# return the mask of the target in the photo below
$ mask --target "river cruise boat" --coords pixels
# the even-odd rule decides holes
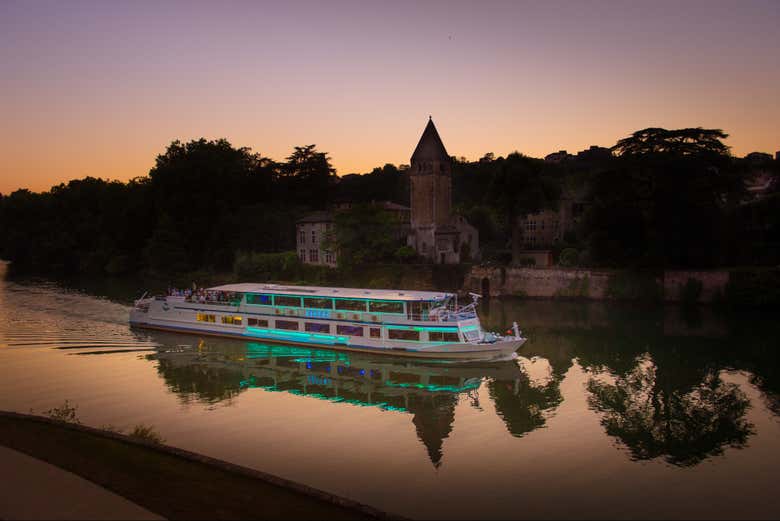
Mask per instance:
[[[443,360],[478,360],[509,359],[525,341],[515,322],[507,335],[483,331],[476,310],[479,295],[472,294],[472,303],[458,307],[456,295],[449,293],[422,291],[387,290],[239,283],[186,292],[175,291],[164,296],[143,297],[136,301],[130,313],[130,324],[136,327],[282,343],[324,347],[341,350]]]

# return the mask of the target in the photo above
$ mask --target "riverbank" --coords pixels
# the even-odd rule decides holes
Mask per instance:
[[[131,438],[120,434],[36,416],[0,411],[0,444],[76,474],[168,519],[389,519],[395,517],[366,505],[272,475],[168,446]]]

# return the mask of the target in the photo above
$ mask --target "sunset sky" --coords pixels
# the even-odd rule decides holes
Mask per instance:
[[[475,160],[489,151],[501,156],[515,150],[538,158],[563,148],[572,153],[592,145],[610,146],[633,131],[650,126],[723,128],[735,155],[780,149],[780,2],[519,2],[288,2],[0,1],[0,194],[24,187],[40,192],[69,179],[91,176],[123,180],[147,174],[156,157],[173,139],[221,138],[282,161],[296,145],[315,144],[330,155],[339,174],[365,172],[384,163],[407,163],[430,113],[450,154]]]

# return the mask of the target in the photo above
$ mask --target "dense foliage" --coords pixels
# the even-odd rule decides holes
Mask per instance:
[[[316,151],[314,145],[298,147],[284,163],[277,163],[245,148],[235,148],[225,140],[208,141],[200,139],[185,144],[175,140],[159,158],[147,177],[137,178],[127,183],[91,178],[69,181],[39,195],[22,189],[0,199],[0,247],[3,257],[14,261],[16,267],[56,270],[67,272],[87,271],[126,272],[146,268],[162,273],[193,269],[230,269],[237,250],[274,252],[295,249],[295,220],[310,209],[323,207],[331,201],[336,177],[327,155]]]
[[[20,268],[116,274],[142,270],[165,273],[193,270],[226,270],[232,268],[238,252],[279,252],[295,250],[295,221],[311,210],[321,210],[340,202],[351,202],[354,210],[338,215],[332,244],[345,253],[339,256],[341,265],[381,262],[414,262],[414,252],[405,247],[397,226],[368,202],[383,200],[409,205],[408,166],[387,164],[366,174],[337,176],[328,156],[311,145],[298,147],[281,163],[244,148],[236,148],[224,140],[209,141],[202,139],[184,143],[175,140],[159,157],[148,175],[125,183],[92,178],[74,180],[38,194],[22,189],[0,198],[0,254]],[[508,263],[518,243],[518,218],[546,209],[557,209],[562,197],[577,193],[585,208],[574,229],[564,234],[552,248],[566,265],[639,268],[704,267],[743,264],[777,264],[780,259],[779,193],[751,205],[744,184],[758,171],[778,176],[778,161],[765,154],[752,154],[743,159],[733,158],[721,140],[728,136],[719,130],[698,128],[675,130],[647,128],[619,141],[605,157],[582,156],[559,162],[549,162],[513,153],[501,158],[489,153],[476,161],[453,158],[452,191],[453,209],[478,228],[483,260]]]

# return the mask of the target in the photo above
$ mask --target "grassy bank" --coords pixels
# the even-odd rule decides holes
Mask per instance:
[[[166,446],[132,439],[122,435],[34,416],[0,412],[0,444],[62,468],[91,481],[169,519],[364,519],[392,517],[364,505],[267,474]]]

